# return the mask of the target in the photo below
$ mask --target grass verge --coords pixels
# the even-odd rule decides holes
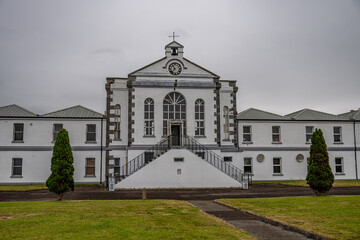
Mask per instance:
[[[245,210],[247,210],[274,220],[281,222],[334,239],[360,239],[360,196],[333,196],[319,197],[313,196],[311,197],[288,197],[270,198],[248,199],[221,199],[217,201]]]
[[[261,183],[263,184],[265,183],[280,184],[294,186],[299,186],[308,187],[308,185],[305,180],[292,180],[288,181],[265,181],[253,182],[253,184],[257,184]],[[334,187],[360,187],[360,180],[335,180],[333,186]]]
[[[48,239],[161,239],[255,239],[249,234],[229,225],[221,220],[205,213],[185,202],[173,200],[121,200],[117,201],[56,201],[34,202],[16,202],[0,203],[0,225],[1,239],[31,239],[35,238]]]
[[[25,191],[42,190],[47,188],[45,184],[37,184],[33,185],[0,185],[0,192],[3,191],[20,191],[18,192]],[[92,187],[103,188],[103,185],[101,184],[75,184],[75,188],[78,187]]]

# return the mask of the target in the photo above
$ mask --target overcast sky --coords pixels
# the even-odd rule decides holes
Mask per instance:
[[[168,37],[174,31],[181,36],[176,40],[185,46],[184,51],[185,57],[217,74],[224,80],[237,80],[238,90],[238,112],[252,107],[280,114],[285,114],[306,108],[337,114],[360,108],[360,1],[341,0],[301,0],[295,1],[279,0],[189,1],[153,1],[146,0],[112,1],[70,0],[66,1],[36,0],[0,0],[0,106],[16,104],[40,114],[79,104],[100,112],[105,111],[105,77],[126,77],[131,72],[164,56],[164,46],[172,40]]]

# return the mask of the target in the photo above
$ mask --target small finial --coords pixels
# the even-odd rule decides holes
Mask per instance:
[[[175,33],[174,31],[172,36],[168,36],[168,37],[172,37],[173,39],[174,42],[176,37],[181,37],[179,35],[175,35]]]

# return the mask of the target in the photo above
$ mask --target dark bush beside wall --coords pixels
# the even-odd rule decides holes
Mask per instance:
[[[74,171],[73,162],[73,157],[72,150],[70,144],[68,133],[64,128],[63,130],[59,131],[58,135],[55,142],[53,150],[53,155],[51,161],[51,170],[52,172],[46,182],[46,185],[50,191],[55,193],[59,196],[59,200],[62,200],[63,194],[68,191],[74,190],[74,184],[73,175]]]
[[[308,173],[306,178],[307,184],[309,184],[310,188],[314,191],[317,196],[322,195],[328,192],[331,188],[334,181],[334,176],[331,170],[329,163],[329,158],[325,141],[322,131],[320,129],[316,129],[312,136],[311,141],[310,153],[308,169]]]

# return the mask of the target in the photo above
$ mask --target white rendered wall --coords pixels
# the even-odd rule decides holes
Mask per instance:
[[[116,188],[123,189],[156,188],[206,188],[229,187],[241,187],[241,184],[203,160],[187,150],[183,149],[173,149],[163,155],[135,173],[114,186]],[[180,157],[184,158],[184,162],[174,162],[174,157]],[[181,169],[181,175],[177,174],[178,169]]]

